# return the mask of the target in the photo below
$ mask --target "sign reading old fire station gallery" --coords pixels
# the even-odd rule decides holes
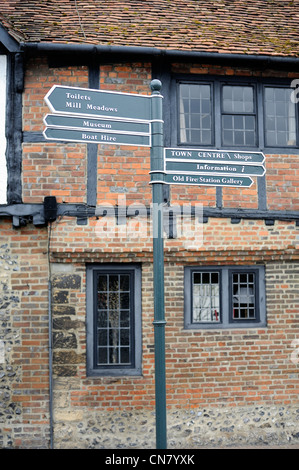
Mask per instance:
[[[166,148],[164,151],[164,160],[165,182],[169,184],[185,184],[223,186],[250,187],[253,183],[251,176],[262,176],[266,173],[263,165],[265,158],[264,154],[260,152],[248,152],[224,150],[181,149],[179,148]]]
[[[115,144],[143,146],[150,147],[151,143],[150,121],[151,111],[150,96],[73,87],[67,87],[55,84],[45,96],[45,101],[54,114],[48,114],[44,120],[47,127],[44,131],[44,136],[47,140],[70,141],[74,142]]]

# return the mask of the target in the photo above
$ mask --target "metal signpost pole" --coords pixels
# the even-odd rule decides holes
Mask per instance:
[[[152,132],[151,165],[152,201],[153,208],[152,212],[153,220],[153,261],[154,283],[154,319],[153,323],[154,327],[155,347],[155,385],[156,407],[156,445],[157,449],[167,449],[166,424],[166,401],[165,356],[165,325],[166,323],[164,313],[164,253],[163,230],[163,187],[164,175],[163,170],[164,166],[163,159],[163,132],[162,109],[162,96],[160,92],[162,85],[158,79],[151,82],[152,98]]]

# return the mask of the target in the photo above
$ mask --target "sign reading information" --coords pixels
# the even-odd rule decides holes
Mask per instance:
[[[165,170],[167,172],[174,172],[191,173],[189,174],[196,173],[214,174],[233,175],[231,174],[242,176],[242,175],[257,176],[263,176],[265,171],[263,166],[252,165],[248,165],[224,163],[216,163],[194,162],[170,161],[166,161]]]

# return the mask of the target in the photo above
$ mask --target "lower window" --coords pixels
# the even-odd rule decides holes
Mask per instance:
[[[235,267],[231,266],[217,267],[193,267],[185,267],[185,328],[216,328],[262,326],[266,326],[265,293],[264,266],[246,267]]]
[[[89,375],[139,375],[141,371],[141,268],[137,265],[88,265],[87,270],[87,369]]]

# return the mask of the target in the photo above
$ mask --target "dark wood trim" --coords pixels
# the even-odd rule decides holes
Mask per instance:
[[[7,99],[6,122],[6,130],[7,146],[6,153],[8,178],[7,185],[7,200],[10,204],[22,202],[22,182],[21,178],[22,166],[22,96],[24,81],[24,76],[23,57],[21,53],[7,56]]]

